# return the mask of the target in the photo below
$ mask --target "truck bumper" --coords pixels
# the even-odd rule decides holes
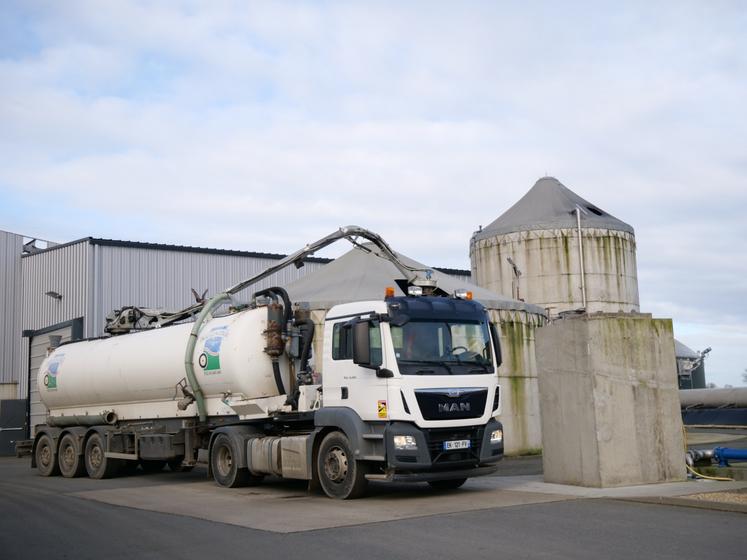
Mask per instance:
[[[492,465],[474,468],[449,471],[436,471],[409,473],[401,473],[393,472],[383,475],[365,475],[368,480],[378,480],[390,482],[424,482],[453,479],[468,478],[492,474],[497,471],[497,465]]]
[[[497,430],[502,430],[502,425],[492,418],[486,425],[452,428],[422,429],[410,423],[394,422],[387,426],[384,434],[386,454],[387,471],[386,480],[424,481],[471,477],[494,472],[497,468],[494,464],[503,457],[503,440],[491,442],[491,434]],[[396,448],[394,441],[395,436],[410,436],[410,441],[414,441],[416,445],[410,449]],[[455,449],[447,449],[445,442],[459,441],[468,446]]]

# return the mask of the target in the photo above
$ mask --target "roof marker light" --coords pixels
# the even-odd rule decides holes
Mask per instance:
[[[411,296],[422,296],[423,294],[423,288],[419,286],[408,286],[408,295]]]
[[[385,298],[389,298],[394,297],[395,293],[395,291],[394,287],[389,286],[385,288]]]
[[[469,291],[465,289],[457,289],[454,293],[454,297],[461,299],[472,300],[473,299],[473,295],[472,291]]]

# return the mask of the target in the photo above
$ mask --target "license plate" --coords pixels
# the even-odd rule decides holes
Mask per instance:
[[[452,450],[465,449],[470,448],[471,444],[470,440],[456,440],[452,441],[447,441],[443,442],[443,447],[445,451]]]

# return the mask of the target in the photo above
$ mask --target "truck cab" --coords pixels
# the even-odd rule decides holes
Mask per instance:
[[[494,418],[500,411],[500,393],[497,376],[500,354],[498,339],[482,305],[469,299],[456,297],[400,296],[378,301],[355,302],[336,306],[329,311],[325,323],[322,391],[324,406],[317,413],[317,425],[357,426],[346,430],[354,457],[367,464],[365,478],[371,480],[426,481],[437,487],[458,487],[469,477],[492,472],[503,454],[503,428]],[[328,458],[334,472],[335,453]],[[325,472],[320,477],[324,486]]]

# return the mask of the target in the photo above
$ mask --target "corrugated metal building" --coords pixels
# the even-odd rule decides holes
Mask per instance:
[[[17,373],[21,366],[21,348],[18,340],[22,329],[21,318],[22,309],[21,288],[22,277],[21,272],[21,256],[23,248],[23,236],[0,230],[0,400],[7,399],[15,399],[17,395]]]
[[[28,400],[29,426],[44,422],[46,411],[38,396],[36,373],[50,344],[50,336],[58,336],[64,341],[104,335],[105,316],[113,310],[129,305],[174,310],[185,308],[193,303],[192,288],[201,295],[206,289],[208,296],[258,273],[275,263],[285,255],[86,238],[22,256],[23,237],[7,234],[0,242],[3,246],[1,257],[15,264],[13,283],[2,291],[4,305],[13,304],[17,317],[14,323],[9,319],[2,324],[0,355],[14,355],[2,373],[9,383],[17,383],[16,397]],[[255,285],[254,291],[271,286],[283,286],[323,266],[329,259],[309,258],[303,268],[289,267]],[[469,271],[450,269],[439,269],[469,280]],[[3,271],[3,282],[8,284],[6,267]]]

